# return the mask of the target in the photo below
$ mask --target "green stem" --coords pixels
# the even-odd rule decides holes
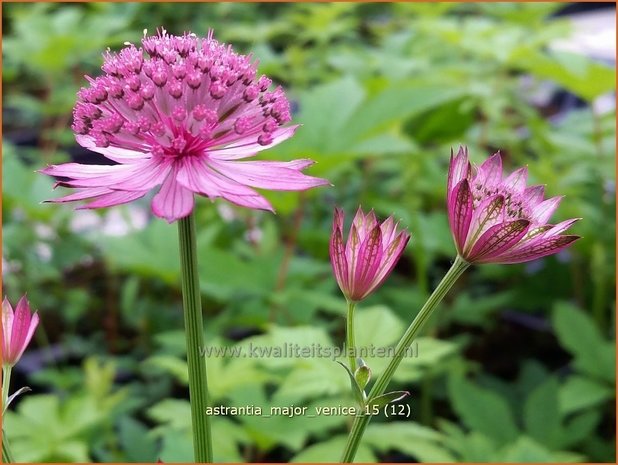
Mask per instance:
[[[458,255],[452,266],[438,285],[400,340],[395,350],[395,355],[390,361],[384,373],[379,377],[369,393],[368,398],[372,399],[383,394],[388,386],[397,368],[405,356],[408,349],[435,309],[462,273],[471,265]],[[366,428],[370,420],[370,415],[361,414],[355,417],[341,461],[343,463],[352,463]]]
[[[6,407],[9,395],[9,390],[12,368],[10,365],[3,365],[2,374],[3,372],[2,381],[2,404],[3,412]]]
[[[206,364],[201,352],[204,346],[203,325],[197,261],[195,222],[193,214],[178,220],[180,258],[182,275],[182,289],[187,348],[187,355],[194,452],[194,458],[197,463],[212,463],[212,452],[210,422],[206,410],[209,401],[207,383]]]
[[[9,393],[10,380],[11,376],[12,367],[9,365],[4,365],[2,370],[3,374],[2,379],[2,408],[3,412],[7,405]],[[2,457],[3,463],[13,463],[14,459],[10,450],[8,439],[3,427],[2,428]],[[3,416],[3,422],[4,420],[4,414]]]
[[[14,463],[15,461],[10,450],[8,439],[5,432],[3,430],[2,433],[2,455],[3,463]]]
[[[356,357],[355,352],[356,350],[354,332],[354,315],[355,303],[351,301],[348,301],[348,305],[346,327],[346,350],[348,354],[351,372],[354,374],[356,370]]]

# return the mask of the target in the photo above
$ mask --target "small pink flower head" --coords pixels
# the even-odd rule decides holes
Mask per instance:
[[[238,161],[250,157],[291,137],[298,126],[287,126],[291,119],[289,103],[281,87],[271,90],[271,79],[256,74],[256,63],[250,57],[236,54],[230,46],[216,42],[211,33],[204,39],[191,34],[172,36],[162,31],[154,36],[144,36],[141,49],[129,44],[118,53],[107,52],[104,56],[103,75],[93,79],[88,77],[89,87],[80,89],[74,111],[73,129],[79,144],[108,158],[111,165],[86,165],[71,163],[48,167],[41,172],[52,176],[66,178],[57,184],[76,189],[75,193],[52,200],[56,202],[91,201],[80,208],[102,208],[133,201],[158,188],[152,202],[153,213],[171,222],[190,214],[194,206],[194,194],[214,198],[220,197],[241,206],[272,211],[270,203],[252,188],[293,191],[329,184],[325,180],[304,175],[301,171],[314,163],[306,159],[286,162],[270,161]]]
[[[2,359],[3,365],[13,366],[18,362],[29,343],[39,322],[39,317],[37,313],[32,314],[25,295],[19,300],[15,312],[6,296],[3,301],[2,306]]]
[[[410,234],[406,230],[398,231],[398,224],[390,217],[382,223],[378,223],[373,210],[365,215],[359,206],[352,224],[346,245],[343,241],[343,233],[344,213],[339,209],[335,209],[332,233],[330,243],[330,259],[338,285],[347,299],[353,302],[361,301],[379,286],[380,286],[393,269],[401,256],[410,238]]]
[[[529,261],[559,252],[577,240],[579,236],[561,234],[579,219],[570,219],[554,225],[547,223],[563,197],[554,197],[544,201],[544,187],[540,185],[526,187],[528,171],[524,166],[503,179],[501,155],[497,152],[478,167],[473,167],[468,160],[467,148],[461,146],[456,156],[451,153],[447,191],[447,200],[449,223],[459,255],[469,263],[496,263],[509,264]]]

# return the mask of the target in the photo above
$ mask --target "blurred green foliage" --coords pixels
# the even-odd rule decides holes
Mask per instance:
[[[331,275],[327,252],[332,208],[339,204],[351,215],[359,203],[383,216],[395,213],[414,235],[403,259],[385,286],[358,309],[358,342],[383,346],[394,344],[450,262],[454,252],[445,214],[445,178],[450,148],[466,143],[476,163],[500,148],[510,169],[527,163],[532,183],[546,183],[548,195],[567,195],[555,218],[582,217],[573,231],[585,237],[566,253],[524,265],[476,267],[468,272],[452,292],[418,343],[419,357],[406,359],[395,377],[396,388],[410,390],[411,418],[375,418],[356,457],[360,461],[460,461],[537,462],[614,461],[615,312],[615,112],[593,111],[594,99],[615,90],[615,68],[551,48],[549,43],[570,33],[567,21],[547,17],[561,5],[548,3],[244,4],[229,3],[199,4],[166,3],[4,4],[3,291],[14,300],[25,291],[43,319],[33,345],[14,381],[34,388],[6,416],[6,429],[18,461],[192,461],[175,227],[149,218],[147,202],[100,212],[73,212],[70,207],[41,204],[51,193],[52,181],[33,172],[48,163],[66,161],[76,151],[69,125],[76,92],[84,83],[83,74],[97,75],[104,49],[118,49],[126,41],[138,41],[144,28],[204,34],[212,27],[217,38],[259,58],[261,70],[283,85],[297,110],[293,119],[303,125],[294,138],[266,154],[275,159],[307,157],[319,162],[310,172],[330,179],[335,187],[301,194],[268,192],[277,216],[198,200],[200,279],[206,314],[208,340],[221,347],[342,344],[345,306]],[[327,358],[209,358],[213,404],[232,406],[328,406],[352,404],[348,380],[342,368]],[[336,461],[341,453],[350,419],[343,416],[292,417],[222,416],[213,420],[216,461]],[[538,100],[550,85],[579,97],[583,105],[566,110]],[[385,365],[385,359],[367,360],[376,376]]]

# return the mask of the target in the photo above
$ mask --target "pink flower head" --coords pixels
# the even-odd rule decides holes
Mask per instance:
[[[79,144],[108,158],[113,165],[86,165],[70,163],[45,168],[42,172],[52,176],[68,178],[57,184],[77,189],[71,194],[51,201],[68,202],[87,199],[91,201],[80,208],[101,208],[133,201],[161,185],[152,201],[153,213],[171,222],[190,214],[194,206],[194,194],[215,198],[220,197],[241,206],[272,211],[270,203],[252,188],[293,191],[329,184],[325,180],[304,175],[301,171],[314,163],[306,159],[285,162],[269,161],[239,161],[280,143],[293,135],[298,126],[285,126],[291,119],[289,104],[280,86],[270,92],[271,80],[265,76],[258,77],[250,56],[237,55],[231,47],[216,41],[210,33],[206,39],[191,34],[172,36],[163,31],[155,36],[144,36],[141,49],[129,44],[118,53],[107,52],[104,56],[103,76],[88,79],[90,86],[80,89],[74,111],[73,129]]]
[[[6,296],[3,301],[2,306],[2,359],[3,365],[13,366],[18,362],[29,343],[39,322],[39,317],[37,313],[32,314],[25,295],[19,300],[15,312]]]
[[[330,242],[330,259],[338,285],[347,299],[354,302],[362,300],[381,284],[391,272],[402,254],[410,238],[410,234],[406,231],[398,231],[398,224],[390,217],[379,225],[373,210],[365,215],[359,206],[352,224],[346,245],[343,241],[343,231],[344,215],[341,210],[335,208],[332,234]]]
[[[490,157],[479,167],[473,167],[468,160],[467,148],[461,146],[456,156],[451,153],[447,191],[447,199],[449,223],[459,255],[469,263],[497,263],[508,264],[525,262],[556,253],[573,243],[580,236],[560,235],[579,219],[570,219],[554,225],[547,223],[563,197],[555,197],[544,200],[544,187],[540,185],[526,187],[528,171],[524,166],[503,179],[501,155],[497,153]]]

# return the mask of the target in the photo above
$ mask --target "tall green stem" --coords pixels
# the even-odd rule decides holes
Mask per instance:
[[[9,390],[12,367],[8,365],[4,365],[2,371],[3,374],[2,379],[2,406],[3,412],[7,406],[9,394]],[[10,450],[8,439],[2,424],[2,457],[3,463],[13,463],[14,459]]]
[[[6,464],[15,462],[9,447],[8,439],[4,430],[2,432],[2,463]]]
[[[396,347],[394,356],[390,361],[384,373],[379,377],[369,393],[368,398],[372,399],[384,393],[397,368],[405,356],[408,349],[435,309],[456,281],[470,264],[457,255],[453,264],[424,305],[404,334]],[[370,415],[361,414],[356,417],[353,423],[341,461],[343,463],[352,463],[366,428],[370,420]]]
[[[209,418],[205,412],[209,402],[208,396],[206,364],[201,352],[204,346],[203,323],[197,264],[197,258],[195,224],[194,216],[192,214],[178,221],[180,259],[182,275],[182,289],[187,348],[187,356],[189,379],[189,387],[192,421],[194,456],[196,463],[212,463],[211,432]]]
[[[350,366],[349,367],[352,373],[355,373],[356,369],[356,356],[355,352],[356,350],[354,332],[354,315],[355,303],[351,301],[348,301],[348,305],[346,327],[346,350],[348,354]]]

